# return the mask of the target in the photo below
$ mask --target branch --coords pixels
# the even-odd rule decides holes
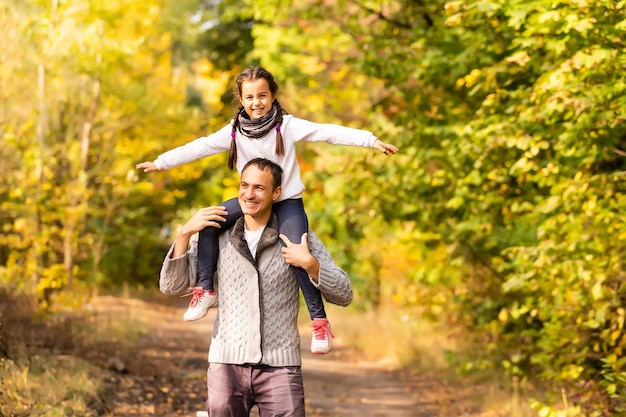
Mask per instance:
[[[623,151],[617,148],[613,148],[614,152],[621,156],[626,157],[626,151]]]
[[[371,8],[362,4],[361,4],[357,1],[357,5],[362,9],[368,12],[376,15],[381,19],[393,25],[403,28],[408,29],[412,29],[412,26],[410,24],[398,21],[384,15],[382,11],[378,11]]]
[[[429,14],[425,12],[423,12],[422,15],[426,22],[428,27],[432,27],[433,25],[433,21]],[[415,0],[415,4],[416,3],[424,8],[426,7],[423,1],[421,0]]]

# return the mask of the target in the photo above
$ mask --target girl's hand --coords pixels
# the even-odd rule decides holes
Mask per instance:
[[[143,162],[136,165],[136,169],[143,169],[145,173],[146,172],[151,172],[156,171],[158,170],[156,166],[153,162]]]
[[[386,156],[389,151],[390,154],[394,154],[398,152],[399,150],[398,148],[390,144],[384,143],[378,139],[374,143],[373,147],[378,150],[382,151]]]

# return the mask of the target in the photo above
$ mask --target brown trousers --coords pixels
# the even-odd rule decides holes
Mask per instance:
[[[254,405],[258,406],[260,417],[305,417],[304,389],[301,368],[297,366],[285,367],[272,367],[264,365],[236,365],[211,363],[207,372],[207,384],[208,392],[206,406],[209,417],[249,417],[251,409]]]

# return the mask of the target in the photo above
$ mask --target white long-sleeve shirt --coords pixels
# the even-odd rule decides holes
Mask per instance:
[[[246,163],[255,158],[266,158],[280,165],[283,170],[282,192],[279,201],[288,199],[301,198],[305,187],[301,179],[300,170],[296,155],[296,143],[300,141],[319,142],[326,142],[330,144],[371,148],[377,139],[371,132],[332,124],[320,124],[297,118],[290,115],[284,115],[281,127],[285,153],[280,156],[275,153],[276,141],[276,132],[273,128],[268,134],[259,139],[251,139],[237,130],[236,134],[237,152],[237,159],[236,168],[240,174]],[[154,162],[158,170],[165,170],[230,150],[232,126],[230,123],[213,134],[199,138],[162,154]]]

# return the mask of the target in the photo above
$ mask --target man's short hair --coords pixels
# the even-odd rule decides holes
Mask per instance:
[[[273,184],[274,190],[282,185],[282,179],[283,171],[281,167],[277,164],[270,160],[263,158],[256,158],[251,160],[246,163],[242,170],[242,174],[248,167],[253,165],[257,167],[261,171],[269,170],[273,178]]]

